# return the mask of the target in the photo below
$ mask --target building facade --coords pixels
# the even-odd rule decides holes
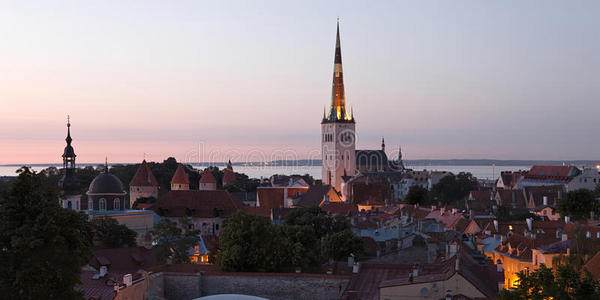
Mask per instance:
[[[324,184],[328,184],[334,187],[336,191],[341,191],[343,181],[342,177],[346,175],[352,176],[356,173],[355,158],[355,121],[352,114],[348,112],[346,105],[345,97],[339,28],[339,21],[337,27],[334,62],[333,83],[331,101],[331,106],[328,114],[324,113],[321,124],[322,142],[322,179]]]

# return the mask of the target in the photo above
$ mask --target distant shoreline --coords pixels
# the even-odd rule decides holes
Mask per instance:
[[[567,165],[592,167],[600,164],[600,160],[567,160],[563,161],[553,160],[505,160],[483,159],[423,159],[419,160],[404,160],[405,165],[410,166],[491,166],[495,164],[497,166],[519,166],[542,165]],[[321,166],[321,160],[280,160],[282,161],[260,162],[251,162],[245,163],[233,162],[232,166],[254,166],[258,167],[281,166]],[[17,167],[25,165],[34,167],[38,166],[61,166],[61,163],[41,163],[37,164],[1,164],[0,166],[11,167]],[[228,162],[204,162],[202,163],[188,163],[194,166],[225,166]],[[103,165],[103,163],[78,163],[78,165],[90,166]],[[111,163],[108,165],[124,165],[139,164],[140,162],[128,163]]]

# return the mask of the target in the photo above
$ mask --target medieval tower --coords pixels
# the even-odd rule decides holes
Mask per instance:
[[[342,176],[354,176],[356,167],[355,154],[355,121],[352,113],[348,112],[345,101],[341,49],[340,43],[339,20],[337,26],[332,92],[331,101],[331,107],[328,114],[324,112],[323,118],[321,123],[322,135],[322,179],[323,183],[332,185],[337,191],[341,191],[343,181]]]

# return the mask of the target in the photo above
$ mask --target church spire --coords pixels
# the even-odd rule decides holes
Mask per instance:
[[[334,59],[334,66],[332,90],[332,94],[331,107],[327,121],[349,121],[353,121],[352,117],[348,113],[346,106],[343,78],[343,71],[342,64],[341,47],[339,27],[339,18],[337,24],[336,41]]]

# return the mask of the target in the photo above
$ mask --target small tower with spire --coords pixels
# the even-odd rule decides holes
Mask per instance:
[[[159,185],[157,180],[153,174],[145,159],[144,159],[141,164],[133,178],[129,183],[130,191],[130,199],[129,201],[132,206],[138,198],[148,198],[152,197],[158,200],[158,191]]]
[[[355,149],[355,122],[352,111],[348,112],[346,102],[344,85],[339,24],[339,18],[337,24],[336,39],[334,55],[334,66],[332,83],[331,106],[328,114],[324,114],[321,124],[322,132],[322,173],[323,183],[331,185],[339,192],[341,191],[342,177],[346,174],[349,176],[354,176],[356,172]]]
[[[382,138],[381,149],[384,153],[385,151],[385,141],[383,136]]]
[[[64,149],[62,157],[63,161],[63,175],[59,182],[59,185],[61,197],[61,207],[75,210],[79,210],[81,209],[80,205],[81,197],[80,185],[75,173],[76,171],[76,166],[75,162],[76,156],[72,143],[72,139],[70,133],[70,116],[67,116],[67,130],[66,145]]]
[[[171,183],[171,190],[189,190],[189,178],[183,166],[180,162],[172,178]]]

